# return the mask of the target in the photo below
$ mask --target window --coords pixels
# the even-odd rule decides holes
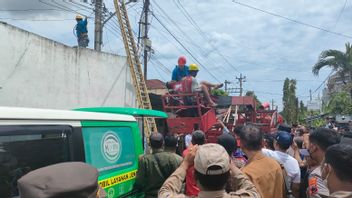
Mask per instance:
[[[69,126],[0,126],[0,193],[1,197],[11,197],[18,196],[19,193],[17,187],[17,180],[27,173],[31,171],[42,167],[61,162],[70,161],[70,155],[69,138],[72,131]]]
[[[87,127],[82,129],[84,142],[85,152],[85,156],[86,162],[91,164],[97,168],[100,173],[109,173],[113,171],[117,171],[136,166],[136,156],[135,145],[132,130],[130,127]]]

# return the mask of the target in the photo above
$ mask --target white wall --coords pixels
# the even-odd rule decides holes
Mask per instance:
[[[81,107],[104,106],[135,106],[135,94],[131,79],[130,71],[125,57],[104,53],[99,53],[93,50],[73,48],[0,22],[0,95],[0,106],[13,106],[68,109]]]

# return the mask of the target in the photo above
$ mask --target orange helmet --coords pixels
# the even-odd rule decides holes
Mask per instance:
[[[178,65],[185,65],[186,63],[186,57],[184,56],[180,56],[178,59]]]

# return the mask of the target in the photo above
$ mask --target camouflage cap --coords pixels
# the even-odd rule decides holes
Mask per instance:
[[[18,180],[18,186],[21,198],[44,198],[55,197],[57,198],[62,197],[69,198],[73,197],[82,198],[98,198],[106,197],[105,191],[98,185],[98,173],[97,169],[89,165],[82,162],[65,162],[41,168],[35,170],[30,172]]]
[[[207,143],[209,144],[205,144],[198,147],[198,150],[195,156],[194,163],[194,168],[200,173],[204,175],[218,175],[226,173],[230,168],[230,161],[228,153],[226,151],[221,145],[212,143]]]

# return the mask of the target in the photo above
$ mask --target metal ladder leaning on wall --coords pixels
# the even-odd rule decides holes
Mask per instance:
[[[141,64],[138,53],[136,45],[134,39],[133,34],[128,17],[128,15],[125,4],[124,0],[114,0],[114,3],[123,40],[128,62],[132,76],[133,84],[137,94],[137,100],[139,108],[148,109],[152,109],[152,108],[144,76],[142,70]],[[157,131],[156,123],[154,118],[144,118],[144,133],[147,139],[147,142],[149,142],[149,137],[151,133]]]

